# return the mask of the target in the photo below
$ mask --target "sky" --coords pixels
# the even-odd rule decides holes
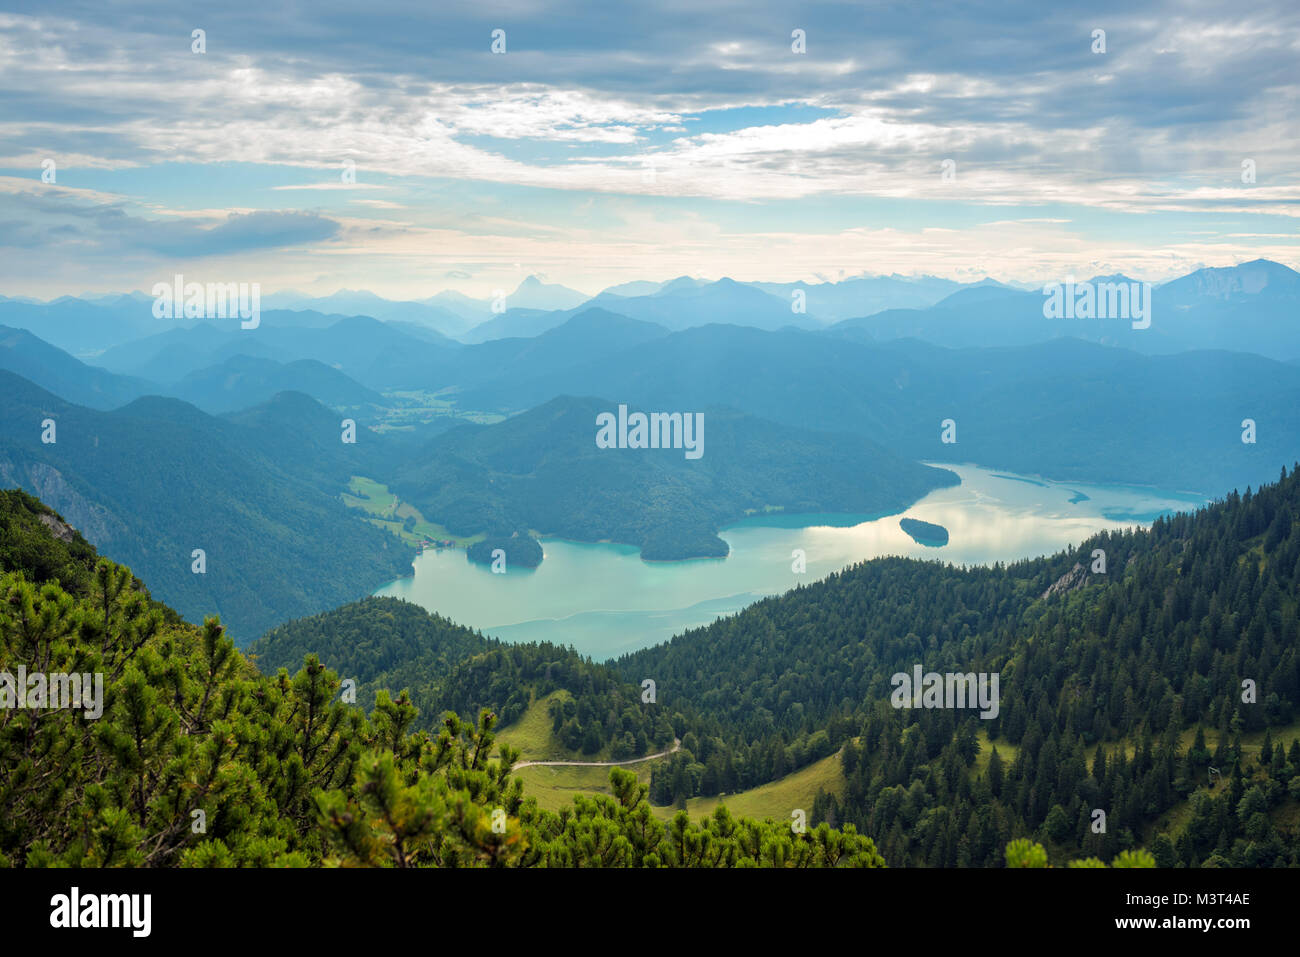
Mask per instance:
[[[591,294],[619,282],[680,276],[812,283],[876,273],[1030,282],[1117,272],[1152,281],[1263,257],[1300,267],[1300,3],[1280,2],[1048,3],[891,3],[655,2],[295,3],[55,2],[0,6],[0,295],[51,296],[147,289],[179,272],[192,282],[260,282],[263,292],[367,289],[393,299],[423,298],[448,288],[483,298],[532,274]]]

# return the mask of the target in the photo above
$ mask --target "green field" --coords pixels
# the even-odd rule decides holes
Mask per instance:
[[[1148,842],[1161,832],[1168,833],[1172,839],[1177,839],[1191,817],[1191,801],[1185,800],[1175,805],[1163,814],[1147,830],[1144,839]],[[1275,827],[1294,831],[1300,828],[1300,802],[1287,799],[1269,812]],[[1258,759],[1266,731],[1242,734],[1243,765],[1253,766]],[[1300,720],[1289,725],[1271,729],[1274,746],[1281,742],[1289,749],[1291,742],[1300,737]],[[1195,727],[1184,731],[1179,740],[1184,755],[1195,740]],[[1219,736],[1217,729],[1205,728],[1206,747],[1212,751],[1217,747]],[[1211,789],[1214,794],[1221,794],[1222,786],[1216,781]],[[1126,749],[1128,756],[1133,757],[1134,749],[1130,744]],[[1089,750],[1090,767],[1095,748]],[[1247,780],[1251,774],[1247,771]]]
[[[520,751],[520,761],[551,760],[597,761],[607,759],[603,751],[593,755],[587,755],[575,750],[566,749],[552,736],[552,720],[548,713],[548,707],[552,701],[564,701],[572,697],[568,691],[558,690],[540,699],[534,699],[523,716],[511,725],[498,731],[496,735],[498,743],[507,744]],[[608,769],[602,769],[606,772],[596,784],[604,785]]]
[[[551,701],[562,701],[571,697],[568,691],[558,690],[542,698],[534,700],[521,718],[497,733],[497,742],[520,750],[520,761],[553,760],[593,761],[608,760],[608,755],[603,752],[591,755],[564,748],[552,735],[552,720],[547,712]],[[518,769],[514,773],[524,784],[526,796],[537,798],[539,806],[552,812],[571,805],[575,795],[611,794],[609,783],[610,767],[565,767],[531,766]],[[636,774],[641,783],[648,784],[652,765],[657,761],[647,761],[623,767]]]
[[[791,821],[794,809],[803,809],[811,823],[813,803],[819,789],[841,796],[843,792],[844,780],[840,756],[838,752],[778,780],[744,791],[728,795],[692,798],[687,802],[687,811],[693,820],[710,816],[718,805],[724,804],[733,815],[762,819],[769,818],[779,821]],[[656,807],[652,810],[661,820],[669,820],[678,810],[672,807]]]
[[[372,515],[383,516],[391,516],[396,497],[389,492],[386,486],[369,478],[354,475],[348,485],[349,493],[344,493],[343,498],[350,507],[361,507]]]
[[[725,803],[734,814],[787,820],[794,808],[802,808],[809,813],[819,788],[840,795],[843,789],[843,776],[839,757],[836,753],[779,780],[737,794],[690,799],[687,809],[692,818],[708,817],[719,803]],[[514,772],[524,783],[526,794],[537,798],[540,806],[552,810],[569,805],[576,794],[609,794],[609,767],[564,767],[530,766]],[[564,748],[552,738],[552,722],[546,711],[551,701],[569,697],[569,692],[561,690],[533,702],[521,718],[497,733],[497,740],[521,751],[520,760],[560,760],[591,761],[608,760],[605,754],[587,755]],[[642,783],[648,784],[652,767],[660,761],[652,760],[624,766],[625,770],[633,771]],[[672,807],[653,807],[654,813],[663,820],[669,820],[678,810]]]
[[[416,546],[423,540],[453,540],[456,548],[464,548],[485,538],[483,534],[466,537],[453,535],[442,525],[428,521],[411,503],[401,502],[384,484],[363,476],[352,476],[348,485],[348,491],[341,496],[346,506],[362,509],[370,515],[370,522],[396,536],[409,545]],[[409,531],[403,526],[408,516],[416,519],[413,528]]]
[[[838,752],[774,782],[728,795],[691,798],[686,809],[694,820],[710,816],[719,804],[725,804],[734,816],[788,820],[793,810],[799,807],[809,814],[819,789],[843,797],[844,779]],[[609,794],[609,767],[532,767],[515,772],[525,784],[526,794],[537,797],[540,806],[552,810],[569,805],[576,794]],[[498,739],[522,750],[521,760],[604,760],[603,756],[591,756],[569,751],[552,741],[546,705],[557,696],[567,696],[562,690],[533,703],[524,717],[498,735]],[[994,744],[1007,768],[1016,760],[1018,749],[1004,740],[990,742],[985,732],[979,732],[980,750],[972,774],[985,774]],[[1186,800],[1165,813],[1143,838],[1148,842],[1163,830],[1177,838],[1191,811]],[[1300,826],[1300,802],[1286,801],[1271,814],[1277,827],[1294,830]],[[1258,755],[1265,732],[1243,735],[1243,751],[1249,760]],[[1281,729],[1273,729],[1273,740],[1289,743],[1300,735],[1300,721]],[[627,767],[647,785],[654,760]],[[655,807],[652,812],[662,820],[669,820],[677,812],[677,807]],[[1185,752],[1195,738],[1194,728],[1184,733],[1182,743]],[[1207,746],[1213,749],[1217,742],[1217,731],[1206,729]],[[1096,749],[1088,748],[1089,768]],[[1131,758],[1135,748],[1130,744],[1125,747]]]
[[[845,782],[838,752],[777,780],[734,794],[692,798],[687,803],[687,812],[694,820],[710,816],[719,804],[725,804],[734,815],[787,821],[796,807],[810,814],[819,789],[842,798]],[[607,760],[607,754],[587,755],[563,748],[552,736],[548,703],[569,697],[569,692],[560,690],[532,702],[524,716],[497,734],[497,740],[521,751],[520,760],[567,760],[584,761]],[[539,805],[552,811],[571,803],[574,794],[609,794],[609,768],[531,766],[515,772],[524,783],[527,794],[538,797]],[[981,750],[973,773],[982,774],[986,770],[992,748],[985,732],[980,731]],[[649,761],[625,767],[635,772],[642,783],[648,783],[651,769],[658,761]],[[1005,741],[997,741],[998,752],[1007,765],[1015,761],[1018,749]],[[675,807],[652,807],[657,817],[667,821],[678,811]]]
[[[708,817],[719,804],[725,804],[733,815],[789,821],[794,809],[801,808],[811,817],[812,804],[819,788],[838,794],[842,791],[843,777],[838,754],[828,757],[779,780],[737,794],[690,799],[686,810],[693,820]],[[537,798],[540,807],[554,811],[571,804],[576,795],[611,794],[608,767],[566,767],[532,766],[513,772],[524,783],[525,795]],[[637,775],[640,783],[648,785],[652,766],[658,762],[649,761],[624,767]],[[653,814],[662,821],[670,820],[677,812],[678,808],[652,806]]]
[[[535,797],[542,808],[555,811],[571,805],[576,795],[612,794],[609,784],[610,767],[566,767],[532,766],[516,770],[513,774],[523,782],[525,797]],[[628,766],[623,769],[635,773],[641,782],[648,785],[651,767],[655,762],[643,762]],[[656,815],[662,810],[672,810],[655,808]]]
[[[391,391],[384,393],[388,403],[381,422],[374,428],[378,432],[408,432],[421,425],[426,425],[437,419],[451,419],[480,424],[493,424],[504,419],[503,415],[496,413],[457,410],[448,396],[454,395],[455,389],[450,388],[436,391],[406,390]]]
[[[1019,753],[1019,747],[1004,740],[990,741],[986,731],[981,730],[976,733],[980,749],[975,761],[974,770],[977,775],[985,774],[995,745],[1005,770],[1016,761]]]

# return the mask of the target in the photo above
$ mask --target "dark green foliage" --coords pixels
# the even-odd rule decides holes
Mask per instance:
[[[468,547],[467,556],[469,561],[484,565],[492,565],[495,561],[493,552],[499,549],[504,553],[505,567],[508,571],[511,567],[536,568],[541,564],[543,557],[543,549],[535,539],[526,535],[489,537]]]
[[[356,679],[359,689],[373,684],[376,679],[402,668],[402,676],[429,679],[447,675],[460,661],[498,646],[499,642],[395,597],[369,597],[329,611],[276,626],[246,649],[264,673],[273,675],[278,669],[296,667],[307,654],[315,654],[342,677]],[[373,688],[367,697],[359,695],[358,703],[369,709],[374,703]]]
[[[1295,833],[1278,834],[1264,811],[1279,807],[1296,772],[1293,759],[1277,760],[1275,746],[1259,767],[1240,768],[1240,733],[1293,722],[1299,702],[1297,596],[1300,589],[1300,527],[1292,518],[1300,501],[1300,476],[1295,471],[1257,492],[1236,493],[1197,514],[1160,518],[1148,532],[1109,532],[1054,557],[969,570],[898,558],[867,562],[616,662],[624,676],[652,675],[693,732],[674,758],[654,770],[650,795],[660,802],[751,787],[782,776],[819,757],[818,734],[835,747],[857,738],[844,797],[827,801],[827,811],[875,837],[887,859],[894,863],[998,865],[1008,838],[1042,833],[1065,852],[1107,858],[1138,843],[1165,811],[1190,796],[1203,830],[1176,848],[1183,863],[1195,866],[1217,851],[1229,862],[1300,864]],[[1000,673],[1001,708],[996,720],[980,720],[973,711],[893,709],[890,676],[920,663],[927,671]],[[976,728],[1019,747],[1016,761],[999,758],[982,777],[971,772]],[[1077,589],[1046,593],[1095,547],[1106,550],[1108,570]],[[1200,724],[1224,732],[1212,756],[1201,735],[1184,755],[1178,734]],[[1206,791],[1210,764],[1230,783],[1222,808]],[[1093,808],[1106,811],[1107,831],[1091,832]],[[1244,679],[1257,682],[1257,704],[1242,702]],[[1083,751],[1101,743],[1090,770]],[[1118,746],[1122,739],[1138,750],[1130,760]]]
[[[913,463],[861,438],[778,425],[718,407],[705,412],[703,457],[687,460],[683,449],[628,449],[596,447],[596,415],[617,409],[617,402],[564,396],[493,426],[463,426],[436,438],[390,483],[396,492],[459,536],[525,527],[581,541],[611,541],[638,545],[647,560],[726,556],[728,546],[715,534],[718,528],[771,505],[792,512],[886,513],[904,507],[933,489],[956,483],[954,474]],[[816,462],[816,482],[809,482],[809,463]]]
[[[615,761],[671,747],[675,733],[664,711],[642,705],[640,688],[567,648],[548,643],[504,644],[398,599],[372,597],[331,611],[276,627],[248,648],[265,674],[289,666],[313,653],[341,676],[357,682],[357,704],[369,709],[383,689],[404,690],[422,715],[415,726],[431,730],[442,713],[475,714],[484,708],[493,711],[505,726],[521,717],[531,702],[558,690],[568,690],[575,698],[557,706],[552,714],[556,734],[567,748],[594,753],[610,749]]]
[[[598,361],[494,381],[488,387],[460,379],[462,408],[513,411],[532,408],[561,393],[605,396],[652,409],[729,407],[785,426],[848,433],[915,460],[962,463],[1087,482],[1112,482],[1215,492],[1271,480],[1278,465],[1300,455],[1300,367],[1240,351],[1242,322],[1222,324],[1220,334],[1234,338],[1212,351],[1150,356],[1060,335],[1086,335],[1085,323],[1055,324],[1043,318],[1041,293],[1015,293],[1032,308],[1025,318],[1036,339],[1061,336],[1050,341],[993,348],[983,329],[961,349],[941,346],[907,322],[873,331],[889,314],[860,319],[860,342],[841,337],[836,331],[769,331],[719,323],[674,333]],[[1253,445],[1240,443],[1240,408],[1268,410],[1269,430]],[[947,446],[940,441],[940,422],[950,416],[958,422],[958,443]],[[1168,346],[1164,331],[1132,331],[1137,348],[1149,348],[1154,338]],[[965,307],[950,310],[952,331],[971,330]],[[1094,325],[1108,337],[1129,332],[1127,323]],[[1285,313],[1295,336],[1295,299]],[[1263,335],[1260,352],[1277,338]]]
[[[306,359],[283,363],[270,359],[239,354],[206,368],[192,371],[172,386],[170,393],[207,411],[217,413],[246,408],[269,400],[279,393],[289,391],[302,393],[334,409],[384,403],[381,395],[360,385],[342,372],[316,360]]]
[[[0,490],[0,572],[15,571],[23,573],[29,580],[58,582],[72,595],[83,598],[88,594],[91,574],[96,560],[94,548],[74,529],[68,526],[59,515],[33,496],[19,489]]]
[[[510,775],[517,753],[494,744],[495,715],[484,710],[473,725],[448,712],[434,733],[414,730],[418,713],[406,695],[378,694],[371,715],[338,701],[339,678],[310,654],[295,675],[260,676],[211,619],[200,629],[164,616],[134,585],[129,570],[100,558],[78,598],[51,582],[30,583],[19,570],[0,575],[0,671],[97,673],[104,678],[103,714],[95,717],[73,707],[4,707],[0,716],[0,866],[55,867],[412,866],[683,866],[879,867],[884,864],[871,841],[851,829],[793,834],[782,823],[734,820],[723,810],[701,827],[680,816],[666,827],[655,820],[634,775],[615,769],[610,775],[614,798],[582,799],[559,814],[540,810]],[[12,495],[3,500],[7,555],[30,543],[9,541],[41,535],[24,517],[34,512],[30,500]]]
[[[343,504],[338,495],[351,474],[364,474],[373,464],[372,440],[363,433],[355,446],[340,442],[340,417],[304,395],[288,393],[230,419],[213,418],[179,401],[151,397],[106,414],[70,405],[10,373],[0,371],[0,475],[6,483],[36,491],[90,542],[141,574],[155,594],[194,622],[219,611],[237,641],[248,641],[276,623],[360,597],[369,584],[391,579],[409,568],[410,551]],[[57,423],[57,442],[41,443],[41,422],[48,417]],[[192,550],[206,552],[206,574],[192,573]]]
[[[910,518],[902,518],[899,527],[917,542],[925,545],[938,546],[946,545],[949,540],[949,533],[943,526]]]

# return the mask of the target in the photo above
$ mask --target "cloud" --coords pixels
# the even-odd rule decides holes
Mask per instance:
[[[345,183],[341,182],[332,182],[301,184],[280,185],[271,187],[272,190],[281,191],[316,190],[322,191],[351,190],[388,189],[389,187],[377,184],[357,183]]]
[[[1154,268],[1191,257],[1223,263],[1262,239],[1274,253],[1294,251],[1280,219],[1300,216],[1298,35],[1300,10],[1285,0],[1254,4],[1100,1],[1083,13],[1027,2],[949,7],[920,17],[912,7],[729,0],[593,7],[576,1],[415,5],[318,0],[306,11],[238,0],[196,14],[163,0],[142,0],[128,9],[54,0],[32,15],[0,13],[0,80],[7,92],[0,200],[14,237],[50,245],[63,272],[102,273],[116,256],[143,265],[174,258],[250,256],[288,281],[354,269],[353,285],[474,261],[479,280],[522,260],[572,286],[606,285],[598,271],[736,274],[747,268],[800,276],[862,270],[1000,273],[1018,265],[1058,273],[1069,262],[1131,259]],[[38,163],[47,156],[59,162],[59,180],[86,188],[42,187]],[[248,180],[227,184],[208,174],[234,161],[247,164]],[[1223,226],[1193,247],[1177,243],[1206,222]],[[366,210],[401,210],[401,223],[355,217]],[[190,53],[190,30],[206,29],[208,53]],[[509,53],[492,55],[490,33],[505,28]],[[358,184],[337,182],[343,160],[357,163]],[[1257,161],[1258,182],[1240,183],[1242,159]],[[1107,30],[1107,53],[1091,53],[1091,30]],[[794,27],[807,31],[807,54],[789,49]],[[944,158],[955,161],[955,181],[940,178]],[[373,200],[339,190],[391,191]],[[12,274],[30,276],[34,267],[15,260]]]
[[[209,226],[192,222],[153,223],[136,233],[136,242],[141,248],[178,257],[197,257],[263,250],[318,243],[335,237],[339,231],[339,223],[318,215],[294,211],[282,212],[260,211],[246,214],[232,214],[222,222]]]
[[[336,170],[342,157],[394,176],[468,179],[551,188],[752,201],[826,194],[925,198],[932,195],[937,161],[952,156],[973,201],[1108,203],[1109,181],[1164,179],[1202,187],[1249,152],[1280,173],[1300,148],[1300,136],[1284,104],[1300,101],[1295,70],[1297,12],[1281,2],[1234,12],[1229,26],[1213,7],[1187,11],[1171,1],[1137,13],[1118,3],[1092,12],[1108,29],[1108,53],[1090,53],[1091,22],[1029,5],[945,10],[936,24],[905,10],[876,10],[868,23],[846,6],[818,5],[796,16],[810,41],[807,55],[790,53],[790,13],[774,4],[667,5],[584,15],[560,29],[563,13],[528,5],[488,13],[469,3],[426,11],[322,1],[307,20],[244,3],[205,12],[208,54],[189,53],[189,16],[150,2],[133,18],[80,6],[70,18],[7,16],[0,20],[0,78],[14,93],[6,133],[24,162],[53,153],[68,163],[217,162],[229,159],[234,137],[242,160]],[[835,117],[683,135],[669,144],[652,142],[701,112],[801,102],[836,111]],[[495,57],[487,50],[491,30],[505,23],[511,52]],[[641,175],[647,154],[661,167],[653,185]],[[598,149],[597,153],[553,154],[564,143]]]
[[[90,191],[45,187],[9,178],[0,180],[0,196],[7,207],[27,214],[29,229],[38,230],[55,252],[88,254],[151,253],[173,260],[225,255],[323,243],[339,235],[340,223],[319,214],[299,211],[262,211],[142,216],[131,211],[127,202]]]

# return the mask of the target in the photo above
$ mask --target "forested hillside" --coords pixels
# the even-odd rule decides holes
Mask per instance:
[[[1300,575],[1300,474],[1283,472],[1279,483],[1230,497],[1196,513],[1158,519],[1149,531],[1106,532],[1051,558],[969,569],[899,558],[869,561],[613,663],[618,674],[552,645],[497,645],[452,664],[450,650],[468,637],[440,618],[405,630],[402,640],[376,646],[373,627],[396,612],[415,623],[419,612],[390,600],[367,602],[278,629],[259,644],[356,666],[365,690],[409,688],[424,711],[492,708],[509,724],[534,700],[560,687],[572,693],[569,712],[555,711],[552,732],[563,747],[635,756],[680,736],[683,747],[652,770],[649,797],[658,804],[750,789],[842,749],[844,793],[819,797],[813,817],[870,833],[891,862],[937,866],[999,866],[1008,840],[1028,836],[1044,840],[1056,860],[1085,855],[1106,859],[1148,842],[1164,864],[1296,864],[1296,823],[1300,800],[1300,743],[1297,739],[1297,580]],[[927,671],[1000,675],[997,717],[950,709],[894,709],[890,676],[918,665]],[[652,710],[638,704],[638,684],[653,678],[659,699]],[[1263,744],[1246,749],[1241,738],[1266,732]],[[1097,810],[1105,814],[1105,830],[1093,830]]]
[[[218,612],[239,641],[246,642],[285,619],[331,607],[365,594],[373,584],[392,578],[409,568],[410,552],[344,506],[338,495],[350,476],[373,468],[381,440],[366,433],[356,445],[341,442],[340,416],[304,395],[289,392],[227,418],[216,418],[175,399],[146,396],[108,413],[69,404],[13,373],[0,371],[0,484],[25,488],[57,508],[97,548],[138,570],[158,595],[195,622]],[[201,570],[196,572],[195,549],[203,551]]]
[[[491,427],[463,426],[436,437],[398,473],[391,487],[455,533],[500,535],[530,529],[583,541],[611,541],[639,545],[646,560],[726,556],[727,544],[716,535],[718,527],[770,506],[790,512],[888,513],[905,507],[934,489],[957,483],[955,474],[908,461],[879,445],[859,437],[773,424],[723,408],[700,411],[705,423],[699,457],[686,458],[683,448],[599,448],[596,444],[596,415],[617,409],[618,402],[563,396]],[[817,482],[809,482],[811,463],[816,463]]]
[[[830,333],[792,330],[768,331],[720,323],[673,333],[606,357],[562,369],[539,366],[529,373],[482,383],[466,381],[456,399],[463,408],[516,412],[536,406],[561,393],[613,397],[647,409],[704,408],[722,404],[773,423],[862,436],[900,456],[928,462],[968,463],[1065,480],[1143,484],[1215,494],[1273,480],[1278,466],[1300,455],[1300,370],[1274,359],[1240,352],[1198,352],[1153,356],[1070,338],[998,347],[946,348],[916,339],[852,341]],[[1241,420],[1248,416],[1262,423],[1255,444],[1243,444]],[[950,417],[957,423],[955,444],[941,442],[941,422]]]
[[[562,688],[574,697],[553,716],[555,738],[564,748],[590,755],[609,753],[615,760],[635,757],[670,746],[675,733],[667,712],[642,705],[640,687],[619,678],[608,667],[588,661],[570,649],[546,643],[505,644],[464,628],[400,599],[372,597],[326,613],[287,623],[272,630],[248,648],[265,674],[294,666],[312,653],[343,678],[351,678],[357,682],[357,703],[368,711],[382,690],[405,691],[421,713],[414,726],[432,731],[445,710],[469,715],[487,707],[507,726],[521,717],[531,702]]]
[[[419,715],[407,697],[380,694],[370,715],[339,701],[339,677],[310,655],[295,672],[263,677],[234,647],[215,618],[195,628],[150,601],[126,568],[98,557],[58,516],[23,493],[4,493],[0,506],[0,672],[86,673],[103,675],[102,715],[32,702],[0,712],[0,867],[465,866],[573,867],[884,866],[871,841],[849,829],[812,828],[797,834],[784,822],[738,820],[723,811],[701,826],[680,815],[665,826],[654,819],[635,775],[615,769],[610,776],[612,795],[579,799],[561,814],[540,810],[509,771],[518,753],[495,743],[496,716],[484,711],[473,724],[445,714],[432,732],[411,730]]]
[[[1142,840],[1175,805],[1190,799],[1192,822],[1175,836],[1157,832],[1154,846],[1168,863],[1295,864],[1300,743],[1294,740],[1300,677],[1297,655],[1297,586],[1300,580],[1300,474],[1283,472],[1279,483],[1230,497],[1200,512],[1158,519],[1149,531],[1105,533],[1050,559],[967,569],[901,559],[873,560],[616,662],[624,676],[654,676],[664,697],[699,731],[654,777],[650,796],[659,802],[749,787],[843,747],[848,781],[844,800],[825,799],[817,810],[838,822],[852,822],[878,839],[888,860],[931,865],[993,865],[1009,837],[1045,830],[1062,850],[1108,855]],[[889,678],[918,664],[937,673],[1000,673],[1001,707],[996,719],[984,720],[971,711],[894,709]],[[1241,735],[1270,728],[1280,731],[1254,761],[1244,758]],[[1003,743],[1006,750],[976,774],[980,731]],[[1219,731],[1215,750],[1183,741],[1204,728]],[[1106,812],[1106,833],[1093,833],[1089,825],[1096,808]],[[1105,574],[1092,571],[1097,549],[1105,551]]]
[[[292,818],[297,828],[232,833],[212,860],[326,860],[335,840],[311,831],[313,783],[347,804],[349,782],[374,734],[392,743],[398,769],[407,733],[486,741],[491,727],[448,725],[438,715],[490,713],[507,726],[551,694],[550,733],[561,749],[620,760],[682,745],[653,766],[645,798],[660,805],[752,788],[840,750],[844,787],[812,804],[812,819],[870,835],[890,864],[1001,866],[1009,840],[1042,840],[1051,859],[1101,858],[1147,844],[1161,864],[1294,865],[1299,793],[1297,584],[1300,577],[1300,474],[1283,471],[1278,483],[1229,497],[1197,513],[1158,518],[1149,531],[1106,532],[1051,558],[969,569],[898,558],[868,561],[607,666],[554,644],[506,645],[394,599],[369,599],[275,629],[255,646],[264,676],[232,652],[220,627],[195,628],[149,597],[122,567],[100,560],[78,534],[23,492],[5,493],[0,556],[8,576],[7,661],[77,662],[78,670],[106,668],[117,720],[137,723],[123,736],[107,718],[91,734],[64,713],[41,747],[77,747],[64,784],[75,793],[81,774],[105,774],[97,747],[133,767],[211,753],[210,782],[222,781],[221,744],[175,743],[173,733],[209,734],[217,707],[238,741],[265,741],[258,721],[289,724],[325,705],[314,676],[327,673],[356,682],[358,707],[330,711],[333,735],[352,730],[315,778],[306,752],[321,756],[317,716],[292,748],[292,731],[277,732],[282,763],[296,746],[304,770],[249,757],[253,777],[288,781],[298,795],[256,793],[232,782],[223,816],[252,804]],[[30,861],[91,860],[97,833],[116,849],[147,833],[161,857],[181,862],[189,839],[159,817],[193,798],[134,772],[99,784],[118,796],[123,816],[102,818],[78,838],[31,805],[16,818],[36,830],[12,837]],[[997,717],[950,709],[894,709],[890,677],[919,665],[926,671],[998,674],[1001,688]],[[284,448],[325,463],[338,453],[331,441],[295,431],[306,397],[285,396],[230,423],[259,429],[252,455]],[[30,712],[2,716],[16,736],[8,788],[13,801],[43,801],[26,757],[36,740]],[[658,687],[653,703],[640,695],[646,677]],[[381,762],[369,766],[375,785],[388,773]]]

